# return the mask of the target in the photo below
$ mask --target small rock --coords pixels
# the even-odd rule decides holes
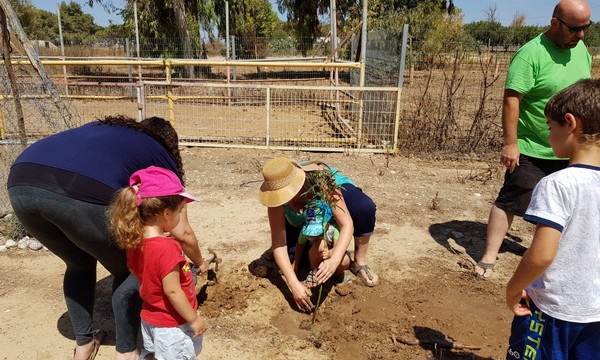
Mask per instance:
[[[43,246],[39,241],[35,240],[30,240],[28,244],[28,247],[32,250],[38,250],[42,248]]]
[[[0,245],[0,252],[3,252],[7,250],[7,247],[4,245]]]
[[[17,245],[18,248],[21,249],[26,249],[28,246],[29,242],[27,241],[20,240]]]
[[[474,193],[474,196],[479,197],[483,196],[479,193]]]
[[[464,235],[462,232],[455,231],[451,231],[452,235],[455,239],[459,239],[465,236]]]
[[[17,244],[13,239],[9,239],[9,241],[8,239],[4,245],[5,246],[7,247],[5,248],[11,248],[17,246]]]

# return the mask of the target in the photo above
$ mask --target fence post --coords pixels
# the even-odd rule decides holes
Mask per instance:
[[[131,50],[130,45],[129,38],[125,38],[126,54],[126,55],[128,59],[132,58]],[[132,76],[132,66],[128,64],[128,74],[129,84],[133,84],[134,82]],[[133,85],[131,85],[129,88],[130,97],[134,98],[133,97]]]
[[[395,119],[394,123],[393,144],[392,152],[397,154],[398,148],[399,128],[400,112],[401,96],[402,88],[398,87],[397,91],[396,106]]]
[[[18,131],[21,145],[23,149],[27,147],[27,134],[25,126],[25,121],[23,109],[21,102],[20,91],[17,84],[18,82],[13,70],[11,56],[11,46],[10,33],[8,27],[7,15],[5,12],[4,8],[0,8],[0,22],[2,30],[2,55],[12,92],[17,120]]]
[[[62,32],[61,14],[60,9],[60,4],[58,4],[57,7],[57,12],[58,24],[61,52],[62,60],[65,61],[65,57],[64,44]],[[67,78],[66,65],[63,65],[63,74],[65,85],[65,94],[69,96],[69,90]],[[39,53],[39,48],[38,50],[38,55]]]
[[[357,139],[357,143],[358,147],[361,147],[362,141],[362,126],[364,114],[363,115],[364,107],[364,95],[365,77],[366,55],[367,27],[367,4],[368,0],[363,0],[362,16],[363,18],[361,36],[361,45],[360,72],[359,87],[361,88],[359,91],[359,115],[358,120]]]
[[[235,41],[236,37],[235,36],[231,36],[231,40],[232,58],[231,56],[232,61],[235,61],[236,59],[236,53],[235,49],[236,49]],[[237,78],[236,77],[236,66],[234,66],[233,65],[232,70],[233,81],[236,82]],[[237,97],[237,89],[235,86],[233,89],[233,96],[234,98]]]
[[[172,85],[171,70],[171,60],[165,60],[164,63],[166,75],[167,87],[167,99],[169,111],[169,117],[171,124],[174,124],[175,120],[174,104],[173,97]]]
[[[138,71],[139,77],[137,90],[138,106],[138,121],[142,121],[145,117],[145,112],[143,92],[142,75],[141,64],[138,64]],[[136,44],[136,48],[138,62],[140,59],[140,45],[139,30],[137,8],[137,0],[134,0],[134,18],[135,22]]]
[[[270,86],[266,88],[266,145],[267,149],[269,148],[270,144],[270,113],[271,93],[270,89],[271,90]]]
[[[407,44],[409,26],[408,24],[404,24],[403,28],[402,37],[402,42],[400,60],[400,64],[398,80],[398,86],[399,88],[403,87],[404,80],[405,64]]]

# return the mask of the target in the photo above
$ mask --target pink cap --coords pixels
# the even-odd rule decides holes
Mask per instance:
[[[169,170],[151,165],[150,167],[137,171],[131,175],[129,183],[136,193],[136,206],[141,205],[143,198],[168,196],[177,195],[184,197],[186,202],[191,202],[197,199],[193,196],[186,192],[180,180],[176,174]]]

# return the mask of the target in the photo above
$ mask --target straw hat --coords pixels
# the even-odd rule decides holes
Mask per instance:
[[[261,203],[268,207],[276,207],[284,204],[290,201],[303,187],[306,175],[304,171],[297,167],[295,163],[284,157],[277,157],[267,162],[262,170],[264,180],[260,188],[258,196]]]

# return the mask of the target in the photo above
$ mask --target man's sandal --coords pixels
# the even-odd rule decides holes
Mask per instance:
[[[493,274],[493,271],[495,267],[495,264],[482,262],[483,261],[479,261],[476,266],[482,269],[484,273],[479,274],[476,270],[475,272],[478,277],[483,280],[489,280]],[[489,273],[490,274],[486,276],[486,272],[489,270],[493,270]]]
[[[369,287],[373,287],[379,284],[377,283],[379,282],[373,282],[374,277],[373,276],[368,265],[356,265],[352,264],[349,269],[354,275],[360,279],[365,286]],[[366,278],[362,276],[361,276],[360,272],[361,270],[365,272]]]

